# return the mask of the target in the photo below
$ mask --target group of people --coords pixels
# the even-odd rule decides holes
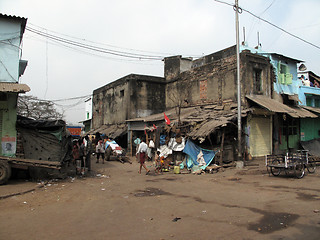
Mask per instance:
[[[136,156],[140,162],[139,173],[140,175],[143,167],[146,171],[147,176],[150,172],[145,163],[148,157],[147,151],[151,149],[155,149],[155,146],[153,141],[152,140],[148,141],[148,144],[146,143],[145,138],[142,138],[142,141],[140,138],[136,138],[134,142],[136,146],[137,150],[136,152]],[[156,151],[155,155],[154,160],[155,158],[155,173],[159,173],[162,172],[162,169],[165,168],[166,163],[164,157],[160,157],[160,153]]]
[[[105,159],[106,157],[106,161],[108,161],[110,160],[111,150],[112,152],[111,146],[108,146],[107,143],[109,139],[106,137],[107,138],[101,137],[103,138],[98,139],[95,147],[96,149],[97,160],[96,163],[99,163],[100,156],[103,164],[104,164]]]
[[[304,86],[313,87],[320,88],[320,84],[316,81],[313,82],[315,83],[312,82],[308,79],[303,76],[305,75],[301,75],[300,80],[301,78],[302,83]]]
[[[77,174],[81,174],[84,175],[86,170],[91,172],[91,156],[93,152],[93,148],[95,150],[97,161],[96,159],[96,163],[99,163],[101,157],[102,162],[104,165],[104,160],[109,161],[110,159],[111,151],[112,151],[111,147],[107,145],[107,141],[111,141],[107,137],[98,135],[98,136],[91,141],[88,135],[83,138],[84,137],[81,137],[77,140],[73,142],[72,153],[73,158],[72,163],[77,166],[76,167]]]
[[[84,175],[86,167],[90,172],[91,170],[91,162],[92,146],[92,142],[88,136],[83,137],[85,138],[80,137],[78,140],[74,141],[72,149],[73,163],[75,165],[76,165],[77,174],[81,174]]]

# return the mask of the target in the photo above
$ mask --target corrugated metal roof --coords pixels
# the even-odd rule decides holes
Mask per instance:
[[[220,127],[224,127],[229,123],[234,122],[237,118],[237,109],[232,109],[234,110],[226,111],[213,111],[210,118],[204,121],[198,126],[195,127],[191,132],[187,134],[188,136],[193,138],[194,139],[201,137],[205,137],[210,135],[212,133],[218,128]],[[252,110],[250,109],[242,109],[241,112],[241,116],[243,117],[247,116],[247,113]]]
[[[320,108],[318,108],[307,106],[301,106],[304,108],[310,111],[320,114]]]
[[[0,83],[0,92],[8,92],[23,93],[28,92],[30,91],[30,87],[26,84],[13,83],[1,82]]]
[[[303,108],[299,107],[291,107],[295,112],[293,113],[291,112],[287,114],[294,118],[315,118],[319,117],[315,114]]]
[[[182,123],[193,123],[197,124],[195,128],[187,135],[193,138],[205,137],[209,135],[216,130],[216,128],[223,126],[234,121],[237,117],[237,109],[234,107],[238,105],[231,102],[224,105],[210,104],[200,106],[186,107],[181,109],[180,119]],[[130,122],[147,122],[164,121],[164,114],[160,113],[149,116],[145,118],[139,118],[128,120]],[[168,117],[172,123],[178,122],[178,118],[177,114],[176,109],[173,108],[165,112]],[[246,116],[248,111],[251,111],[251,109],[242,109],[242,117]]]
[[[248,95],[245,97],[254,102],[268,110],[272,112],[279,113],[285,113],[294,112],[290,107],[282,103],[270,98],[266,96],[260,95]]]
[[[17,20],[21,22],[21,34],[20,32],[21,36],[20,36],[22,39],[22,36],[24,33],[27,21],[27,18],[25,18],[13,15],[8,15],[0,13],[0,18],[10,19]]]
[[[115,138],[120,136],[126,132],[127,130],[127,125],[125,124],[113,124],[109,125],[103,125],[100,127],[96,129],[93,129],[86,133],[87,134],[94,134],[97,132],[101,133],[99,134],[104,134],[109,137],[111,138]]]
[[[245,97],[266,109],[272,112],[279,113],[286,113],[292,117],[297,118],[306,118],[308,117],[313,118],[318,117],[314,114],[302,108],[298,107],[291,107],[284,104],[268,97],[267,96],[259,95],[248,95]]]

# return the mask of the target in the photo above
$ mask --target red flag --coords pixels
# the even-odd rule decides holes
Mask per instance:
[[[164,112],[164,116],[166,124],[170,125],[170,123],[171,123],[169,118],[167,117],[165,113]]]

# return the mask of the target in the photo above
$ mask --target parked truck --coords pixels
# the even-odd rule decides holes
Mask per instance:
[[[9,179],[14,168],[19,169],[24,169],[29,171],[31,177],[36,178],[47,175],[54,170],[59,170],[65,166],[70,161],[71,141],[71,135],[66,130],[66,125],[64,121],[60,120],[49,121],[47,120],[34,120],[27,118],[18,116],[16,127],[17,129],[16,152],[15,157],[2,155],[0,157],[0,184],[5,184]]]

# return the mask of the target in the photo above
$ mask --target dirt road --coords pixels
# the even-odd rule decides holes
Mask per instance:
[[[266,173],[264,168],[256,166],[248,167],[242,170],[230,169],[218,173],[201,175],[165,173],[161,175],[149,174],[138,174],[138,163],[122,164],[118,162],[108,162],[104,164],[93,164],[94,176],[83,178],[70,178],[54,181],[44,186],[36,182],[28,182],[24,180],[12,181],[8,184],[0,187],[0,196],[5,196],[13,193],[26,192],[22,194],[0,199],[0,239],[8,240],[31,239],[67,239],[72,240],[91,239],[221,239],[320,239],[320,173],[306,175],[303,179],[296,179],[292,177],[271,177]]]

